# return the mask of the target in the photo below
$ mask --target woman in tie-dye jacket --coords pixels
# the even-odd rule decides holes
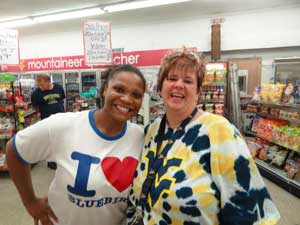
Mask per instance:
[[[160,166],[151,185],[147,198],[146,204],[140,204],[141,188],[155,159],[158,129],[162,118],[158,118],[146,128],[145,133],[144,150],[137,171],[129,198],[129,207],[127,212],[128,224],[132,224],[138,214],[136,208],[141,207],[143,223],[151,225],[163,225],[167,224],[180,225],[270,225],[276,224],[280,216],[265,186],[257,168],[239,131],[223,117],[199,110],[181,132],[177,130],[181,123],[196,107],[201,88],[205,70],[204,60],[195,53],[190,52],[186,48],[169,53],[162,62],[158,80],[158,90],[163,99],[166,113],[166,126],[161,149],[157,152],[164,151],[164,146],[170,144],[170,139],[176,139],[169,149]]]

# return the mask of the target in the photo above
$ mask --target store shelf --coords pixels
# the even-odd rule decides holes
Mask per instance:
[[[300,120],[298,120],[287,118],[280,117],[271,115],[270,114],[266,114],[256,113],[258,115],[262,117],[273,119],[277,119],[284,120],[288,121],[292,123],[300,124]]]
[[[252,100],[251,102],[250,100],[248,104],[259,104],[269,106],[273,107],[271,106],[282,107],[286,107],[298,109],[300,106],[296,104],[287,104],[281,103],[279,104],[271,102],[257,101]]]
[[[200,100],[200,103],[224,103],[224,100]]]
[[[225,82],[223,81],[219,81],[221,82],[203,82],[203,86],[211,86],[209,85],[214,86],[224,86],[225,84]]]
[[[261,138],[265,140],[275,144],[281,146],[290,150],[297,151],[295,152],[300,152],[300,149],[299,148],[295,148],[287,145],[283,143],[273,140],[270,140],[264,137],[257,135],[257,133],[249,131],[246,131],[245,134],[252,136],[257,136],[255,137]]]
[[[275,144],[286,148],[290,150],[294,150],[293,151],[299,152],[300,150],[299,148],[292,147],[280,142],[273,140],[268,140],[267,138],[257,135],[257,137],[264,139],[270,142]]]
[[[255,159],[256,164],[261,174],[262,175],[285,190],[300,198],[300,184],[298,181],[288,178],[286,172],[275,167],[261,160],[257,159]]]

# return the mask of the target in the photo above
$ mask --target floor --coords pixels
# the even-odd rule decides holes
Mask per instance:
[[[30,216],[26,212],[14,187],[11,180],[7,174],[0,174],[0,225],[32,225],[33,221]],[[281,219],[278,225],[300,225],[300,200],[282,189],[276,185],[265,179],[265,182],[270,192],[272,197],[278,208],[281,214]],[[47,189],[49,185],[54,174],[53,170],[48,169],[45,163],[38,163],[32,170],[33,181],[37,195],[42,196],[47,194]]]

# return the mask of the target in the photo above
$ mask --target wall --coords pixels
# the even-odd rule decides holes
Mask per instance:
[[[221,15],[225,20],[221,27],[222,39],[221,49],[224,51],[244,49],[269,48],[273,48],[293,46],[300,46],[300,5],[291,8],[271,9],[253,12],[249,12]],[[163,15],[166,17],[157,18],[153,21],[145,20],[124,24],[112,21],[112,42],[113,48],[123,48],[127,51],[170,48],[179,47],[183,45],[196,47],[202,51],[210,51],[210,22],[211,18],[208,16],[204,17],[196,16],[181,18],[166,20],[167,15]],[[63,22],[20,30],[20,50],[21,58],[28,58],[78,55],[83,54],[83,46],[80,20],[72,22]]]
[[[222,60],[227,61],[230,59],[239,58],[245,58],[258,57],[262,58],[262,71],[261,82],[264,83],[273,83],[274,81],[274,71],[275,73],[274,63],[273,63],[275,58],[300,57],[300,45],[295,47],[271,48],[271,49],[240,50],[230,51],[226,51],[222,52]],[[210,57],[209,53],[205,53],[208,58]]]

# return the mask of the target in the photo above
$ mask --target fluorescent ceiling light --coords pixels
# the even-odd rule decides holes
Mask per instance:
[[[125,3],[117,4],[104,7],[103,9],[108,12],[112,12],[123,11],[127,10],[143,8],[161,5],[164,5],[178,3],[190,1],[192,0],[143,0],[141,1],[137,1]]]
[[[23,18],[25,19],[11,20],[13,21],[0,22],[0,27],[7,28],[11,28],[27,26],[31,25],[35,23],[31,18]]]
[[[129,1],[125,3],[116,4],[110,5],[103,7],[102,8],[100,4],[98,7],[81,9],[82,10],[77,10],[61,12],[44,15],[31,16],[22,19],[8,20],[4,21],[0,21],[0,27],[7,28],[12,28],[32,25],[34,24],[54,21],[65,20],[77,18],[82,18],[92,16],[100,15],[106,12],[114,12],[127,10],[143,8],[161,5],[164,5],[184,2],[193,1],[191,0],[138,0],[136,1]]]
[[[33,20],[39,23],[54,21],[65,20],[69,19],[85,17],[99,15],[105,13],[101,8],[97,7],[96,8],[92,8],[79,10],[67,12],[51,14],[42,16],[39,16],[33,17]]]

